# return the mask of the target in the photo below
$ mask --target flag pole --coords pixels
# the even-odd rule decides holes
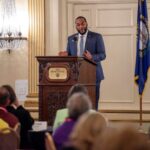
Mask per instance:
[[[140,95],[140,126],[142,126],[142,95]]]

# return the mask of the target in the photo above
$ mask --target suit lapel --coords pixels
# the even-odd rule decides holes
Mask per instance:
[[[73,43],[73,51],[75,56],[77,56],[77,46],[78,38],[78,34],[75,34],[72,41]]]

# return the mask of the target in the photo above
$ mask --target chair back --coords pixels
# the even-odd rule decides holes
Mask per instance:
[[[0,131],[0,150],[15,150],[19,148],[19,144],[20,140],[18,135],[13,129],[9,128],[5,128],[1,130]]]
[[[55,147],[53,139],[51,135],[47,132],[45,134],[45,144],[46,150],[56,150],[56,147]]]
[[[14,129],[15,132],[16,130],[17,135],[21,136],[20,135],[21,125],[20,123],[17,123],[13,129]]]

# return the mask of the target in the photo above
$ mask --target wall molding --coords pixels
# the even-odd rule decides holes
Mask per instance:
[[[88,4],[86,3],[93,4],[119,4],[117,3],[122,4],[137,3],[137,0],[68,0],[68,3],[81,4]],[[150,2],[150,0],[147,0],[147,2]]]
[[[106,109],[100,109],[102,110],[98,110],[102,113],[125,113],[138,114],[140,113],[140,110],[121,110],[117,109],[119,110],[109,109],[110,110]],[[150,114],[150,110],[143,110],[143,114]]]

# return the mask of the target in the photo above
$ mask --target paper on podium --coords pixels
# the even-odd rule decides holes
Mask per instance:
[[[47,122],[45,121],[35,121],[32,127],[33,131],[40,131],[48,129],[47,128]]]

